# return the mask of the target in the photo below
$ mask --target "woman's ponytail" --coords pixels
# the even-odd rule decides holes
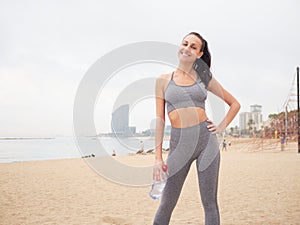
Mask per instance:
[[[201,41],[202,43],[201,50],[199,51],[203,52],[203,55],[201,57],[202,60],[206,63],[209,68],[211,67],[211,55],[208,48],[208,44],[207,42],[199,33],[195,32],[191,32],[187,35],[193,35],[197,36]]]
[[[197,59],[194,64],[194,68],[197,72],[200,77],[200,78],[207,88],[208,84],[212,78],[212,75],[210,71],[211,63],[211,55],[208,48],[208,44],[206,40],[199,34],[196,32],[191,32],[187,35],[194,35],[198,37],[201,41],[202,43],[201,52],[203,52],[203,54],[200,59]]]
[[[211,55],[209,51],[207,41],[203,39],[203,48],[202,52],[203,50],[203,55],[201,57],[202,60],[207,64],[210,69],[211,65]]]

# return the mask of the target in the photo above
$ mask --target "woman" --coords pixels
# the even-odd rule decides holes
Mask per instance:
[[[202,36],[195,32],[192,32],[187,35],[183,39],[178,52],[179,64],[176,70],[170,74],[164,74],[157,78],[155,90],[156,96],[156,131],[155,166],[153,172],[153,176],[155,180],[160,180],[163,175],[163,169],[165,166],[162,155],[162,145],[165,121],[165,103],[171,126],[170,148],[167,161],[168,171],[168,177],[165,188],[163,192],[160,204],[154,220],[154,225],[165,225],[169,224],[170,219],[180,194],[184,182],[190,168],[191,163],[196,160],[200,193],[205,213],[205,225],[216,225],[220,223],[217,199],[218,173],[219,173],[220,153],[216,135],[218,133],[223,132],[236,115],[240,108],[238,101],[227,91],[223,88],[209,72],[211,59],[207,43]],[[215,125],[207,116],[205,112],[205,102],[207,95],[207,90],[224,100],[230,107],[225,117],[219,125]]]

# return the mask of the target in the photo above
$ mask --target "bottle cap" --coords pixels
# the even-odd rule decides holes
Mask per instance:
[[[167,164],[166,166],[165,163],[162,167],[162,169],[165,173],[168,169]]]

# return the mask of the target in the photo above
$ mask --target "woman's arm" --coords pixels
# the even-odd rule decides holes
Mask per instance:
[[[164,85],[165,79],[162,74],[161,76],[157,78],[155,87],[156,107],[156,118],[155,139],[155,159],[156,163],[160,163],[163,161],[162,154],[162,146],[164,134],[165,122],[165,110],[164,89]]]
[[[222,99],[228,104],[230,108],[225,117],[218,126],[215,127],[213,124],[208,126],[209,130],[213,132],[214,133],[219,133],[224,131],[234,118],[238,112],[240,108],[240,104],[239,103],[228,91],[223,88],[219,82],[213,77],[212,78],[208,85],[208,90],[212,92],[214,94]]]

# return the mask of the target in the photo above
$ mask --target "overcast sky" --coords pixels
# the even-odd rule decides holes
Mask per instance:
[[[7,1],[1,0],[0,5],[0,125],[0,136],[28,136],[73,135],[73,103],[78,86],[85,73],[95,61],[112,50],[127,44],[143,41],[160,41],[179,45],[184,35],[191,31],[196,31],[202,34],[208,42],[212,56],[212,71],[215,78],[241,102],[241,111],[249,111],[251,103],[263,105],[263,113],[265,120],[268,114],[280,112],[289,93],[296,71],[296,67],[300,65],[300,2],[295,0],[280,1],[276,0],[263,0],[241,1],[237,0],[217,1],[147,1],[143,0],[127,1]],[[130,117],[130,125],[137,126],[137,130],[148,129],[155,112],[153,99],[141,101],[132,111]],[[162,72],[170,72],[173,68],[161,65],[133,66],[115,75],[114,79],[126,74],[129,82],[139,79],[138,71],[145,71],[140,77],[157,76]],[[95,124],[99,132],[110,131],[111,107],[115,98],[98,99],[95,110],[99,107],[105,108],[102,115],[96,113]],[[107,85],[116,95],[125,87],[121,79],[116,79],[113,83]],[[237,125],[237,119],[230,125]]]

